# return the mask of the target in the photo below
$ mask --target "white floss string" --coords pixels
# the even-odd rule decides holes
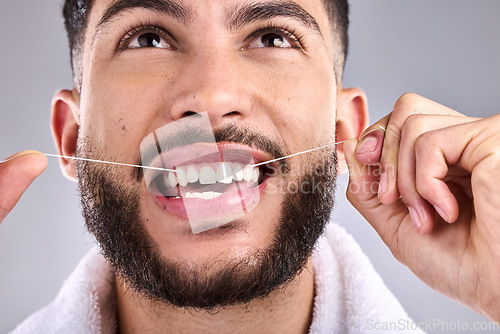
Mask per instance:
[[[115,165],[131,167],[147,169],[153,170],[164,171],[168,171],[175,172],[177,171],[163,168],[146,166],[130,164],[114,162],[98,160],[84,158],[74,157],[65,156],[53,154],[49,154],[41,153],[47,156],[52,157],[71,159],[84,161],[101,163]]]
[[[344,143],[350,140],[351,139],[347,140],[341,141],[335,143],[308,150],[300,152],[286,156],[279,158],[274,159],[256,164],[249,166],[252,167],[257,167],[263,165],[281,160],[292,157],[312,152],[330,147]],[[378,126],[377,128],[371,130],[363,135],[364,136],[360,138],[360,140],[370,133],[379,130],[387,131],[382,126]]]
[[[177,171],[173,170],[162,168],[146,166],[122,163],[107,161],[90,159],[77,157],[68,156],[46,153],[40,153],[48,157],[52,157],[69,159],[76,160],[91,162],[101,163],[106,164],[123,166],[139,168],[155,170],[162,171],[170,171],[175,172]],[[3,163],[10,161],[12,158],[1,161],[0,160],[0,164]]]
[[[67,156],[45,153],[41,153],[48,157],[52,157],[69,159],[100,163],[106,164],[123,166],[130,167],[147,169],[160,171],[177,172],[176,170],[167,169],[158,167],[143,166],[139,165],[122,163],[108,161],[98,160],[76,157]],[[349,140],[344,140],[327,145],[316,148],[303,151],[282,157],[251,165],[250,167],[256,167],[278,161],[288,158],[312,152],[316,151],[337,145],[347,142]],[[381,126],[376,127],[363,135],[361,139],[370,133],[376,131],[380,130],[387,131]],[[9,161],[13,159],[8,159],[0,162],[0,164]]]

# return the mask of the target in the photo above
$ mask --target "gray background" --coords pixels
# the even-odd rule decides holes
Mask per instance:
[[[390,112],[394,103],[403,92],[414,91],[469,115],[487,116],[499,113],[497,102],[500,90],[500,48],[498,34],[500,30],[500,1],[496,0],[417,0],[352,0],[351,50],[345,77],[345,85],[362,87],[369,97],[372,122]],[[93,243],[85,231],[80,214],[76,187],[62,176],[56,159],[50,157],[48,169],[31,187],[11,214],[0,227],[0,333],[7,332],[29,315],[53,299],[64,280]],[[35,149],[48,153],[55,153],[49,126],[51,96],[58,88],[70,88],[72,84],[66,39],[61,18],[59,0],[2,1],[0,8],[0,110],[0,157],[4,158],[23,149]],[[373,230],[345,200],[346,177],[341,176],[334,218],[352,233],[372,260],[375,267],[415,321],[467,322],[471,327],[474,321],[486,321],[483,317],[439,295],[415,278],[408,269],[396,262]],[[447,332],[437,328],[434,333]]]

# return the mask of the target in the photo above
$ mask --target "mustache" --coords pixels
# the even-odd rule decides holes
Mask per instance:
[[[148,166],[160,152],[167,152],[175,148],[189,145],[197,143],[213,143],[215,138],[215,143],[226,142],[238,143],[254,149],[262,151],[270,155],[274,159],[282,158],[290,154],[283,143],[246,127],[238,126],[233,124],[212,130],[194,126],[188,126],[172,133],[159,135],[154,133],[156,143],[145,148],[141,148],[141,156],[138,158],[137,165]],[[290,167],[286,158],[275,163],[280,170],[285,171],[289,171]],[[143,177],[143,169],[141,168],[135,171],[137,181],[141,181]]]
[[[224,142],[222,141],[239,143],[264,152],[270,155],[274,159],[281,158],[290,154],[289,153],[284,144],[279,142],[264,135],[247,128],[237,127],[239,126],[229,125],[231,126],[215,130],[214,134],[216,142]],[[281,160],[283,165],[286,164],[286,160]]]

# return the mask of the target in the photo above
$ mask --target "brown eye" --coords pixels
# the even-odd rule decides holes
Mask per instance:
[[[283,37],[273,33],[268,33],[270,34],[266,34],[261,37],[261,42],[264,47],[286,47],[286,43],[287,41]]]
[[[171,46],[161,37],[157,33],[148,32],[139,35],[131,40],[127,48],[170,48]]]
[[[275,33],[265,33],[260,36],[256,39],[250,44],[249,48],[291,48],[293,47],[288,39],[279,34]]]
[[[161,46],[161,39],[158,35],[151,33],[147,33],[138,37],[138,43],[140,47],[157,47]]]

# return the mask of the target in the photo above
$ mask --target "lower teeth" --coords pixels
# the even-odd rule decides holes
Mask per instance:
[[[207,200],[216,198],[222,195],[222,193],[216,192],[205,192],[201,193],[197,192],[188,192],[183,196],[186,198],[196,198],[205,199]]]

